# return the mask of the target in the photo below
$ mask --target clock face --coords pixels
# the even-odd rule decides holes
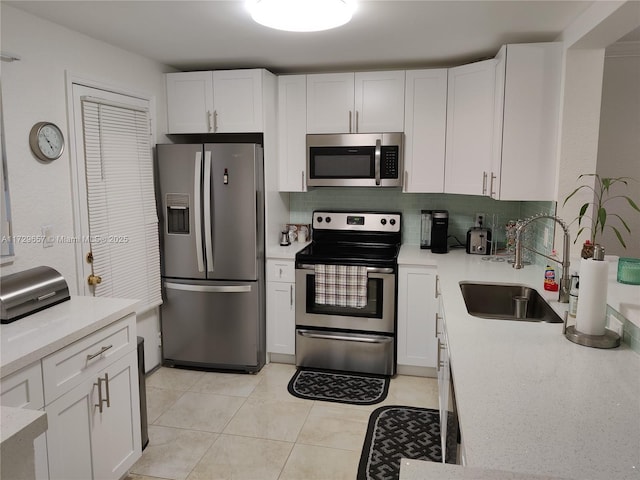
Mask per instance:
[[[49,161],[57,159],[62,155],[64,148],[64,138],[60,129],[54,124],[46,122],[41,122],[33,126],[30,138],[30,142],[32,149],[36,156],[42,160]]]

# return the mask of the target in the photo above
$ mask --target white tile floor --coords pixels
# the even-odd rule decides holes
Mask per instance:
[[[382,405],[404,405],[438,408],[437,380],[429,378],[396,375],[391,381],[388,396],[383,403],[370,406],[358,406],[299,399],[288,394],[287,384],[295,372],[294,365],[272,363],[266,366],[257,375],[204,372],[162,367],[147,377],[147,400],[150,443],[132,469],[127,480],[184,479],[193,480],[244,479],[267,480],[322,480],[355,479],[370,412]]]

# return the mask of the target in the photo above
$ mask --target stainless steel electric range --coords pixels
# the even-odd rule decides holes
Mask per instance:
[[[370,212],[314,211],[313,216],[313,242],[296,255],[296,366],[394,376],[396,370],[397,260],[401,242],[401,212]]]

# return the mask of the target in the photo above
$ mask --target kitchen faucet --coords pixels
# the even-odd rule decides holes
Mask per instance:
[[[523,268],[523,260],[522,249],[524,248],[530,251],[562,265],[562,277],[560,282],[559,297],[559,302],[564,303],[569,303],[570,283],[569,269],[570,263],[570,237],[568,225],[559,217],[545,214],[539,214],[526,219],[516,228],[515,245],[515,259],[513,264],[513,268],[519,269]],[[552,219],[564,229],[563,250],[563,257],[561,263],[555,258],[528,247],[522,245],[521,236],[522,232],[528,224],[535,220],[542,219]]]

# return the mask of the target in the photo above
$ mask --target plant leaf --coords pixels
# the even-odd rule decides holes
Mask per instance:
[[[606,222],[607,214],[606,209],[602,208],[599,208],[597,217],[596,226],[596,230],[597,228],[598,222],[600,225],[600,232],[603,233]]]
[[[618,240],[625,249],[626,249],[626,245],[620,233],[615,227],[611,227],[614,231],[618,239]]]
[[[586,203],[581,206],[578,217],[578,224],[580,227],[580,225],[585,214],[590,204],[588,203]]]
[[[563,206],[565,206],[568,200],[572,197],[580,190],[583,188],[587,188],[587,186],[586,185],[582,185],[578,187],[573,191],[573,192],[566,197],[564,201]]]
[[[627,196],[624,196],[624,197],[627,201],[631,207],[640,212],[640,208],[635,203],[632,199]]]

